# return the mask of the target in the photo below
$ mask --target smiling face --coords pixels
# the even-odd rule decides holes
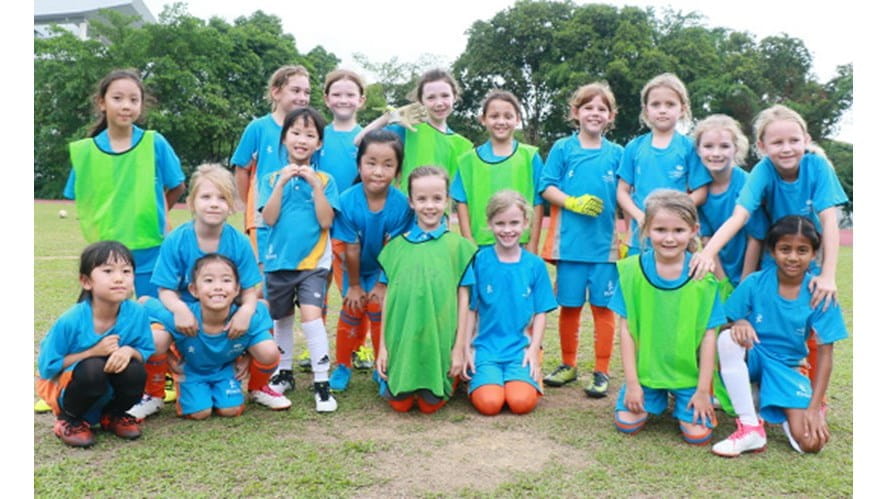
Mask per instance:
[[[687,222],[676,212],[664,208],[656,211],[647,225],[647,233],[657,257],[657,260],[664,263],[681,261],[691,241],[695,236],[699,228],[698,224],[692,225]]]
[[[517,126],[521,122],[519,116],[512,103],[499,99],[492,99],[487,104],[483,114],[480,119],[481,124],[485,127],[490,136],[491,141],[501,143],[510,143],[513,139],[514,132]]]
[[[667,132],[673,130],[684,111],[684,106],[677,92],[665,86],[658,86],[649,90],[644,108],[645,117],[650,126],[655,130],[661,132]]]
[[[317,149],[322,145],[317,125],[309,118],[305,117],[304,119],[298,118],[294,120],[284,136],[283,144],[287,152],[290,163],[301,165],[305,165],[309,164],[312,156]]]
[[[580,133],[587,135],[589,137],[598,137],[602,135],[614,118],[610,108],[602,96],[597,95],[590,100],[584,103],[577,108],[571,108],[571,118],[576,120],[579,125]]]
[[[697,146],[697,151],[700,158],[705,166],[710,172],[715,173],[724,171],[732,167],[735,163],[736,145],[735,147],[734,138],[731,132],[725,129],[713,129],[704,132],[700,135]]]
[[[452,112],[455,99],[453,88],[446,80],[437,80],[425,83],[422,88],[421,104],[426,107],[431,123],[437,125],[441,125],[445,123],[448,117]]]
[[[276,87],[272,89],[271,96],[276,105],[276,109],[280,110],[284,115],[298,108],[306,107],[310,101],[310,83],[309,78],[303,75],[295,74],[289,77],[284,85],[280,87]]]
[[[396,153],[391,143],[375,142],[367,145],[366,149],[360,159],[359,170],[360,178],[366,192],[373,194],[381,194],[387,190],[396,175],[398,168],[398,162]]]
[[[132,296],[134,284],[134,270],[130,263],[112,254],[108,261],[94,268],[88,276],[80,275],[81,284],[84,290],[91,292],[92,300],[113,304],[119,304]]]
[[[333,114],[335,119],[339,121],[347,121],[353,119],[356,113],[363,105],[365,101],[365,97],[361,93],[360,88],[357,83],[349,79],[343,78],[330,84],[327,93],[324,97],[324,102]]]
[[[141,114],[142,108],[142,93],[138,84],[130,78],[118,78],[109,84],[105,93],[99,100],[99,108],[105,115],[109,127],[118,128],[131,127]]]
[[[799,166],[810,140],[809,135],[804,132],[800,124],[793,120],[776,120],[766,126],[760,140],[757,145],[759,150],[768,157],[782,177],[787,180],[794,180],[797,176]]]
[[[796,280],[803,277],[815,255],[815,251],[812,244],[809,239],[801,234],[789,234],[779,238],[773,248],[771,253],[776,263],[780,280],[787,279],[792,280]]]
[[[426,232],[430,232],[438,228],[442,217],[446,209],[449,199],[447,191],[447,183],[444,178],[436,175],[426,175],[413,179],[410,188],[410,196],[409,201],[410,207],[414,210],[419,227]]]
[[[240,289],[236,274],[229,264],[220,260],[213,260],[203,264],[196,274],[195,279],[189,286],[189,291],[198,299],[203,309],[215,311],[228,311],[235,298],[239,295]]]
[[[513,204],[507,208],[498,212],[488,221],[496,240],[496,245],[505,250],[511,250],[519,246],[521,236],[525,230],[529,227],[529,222],[526,217],[524,211],[518,206]]]

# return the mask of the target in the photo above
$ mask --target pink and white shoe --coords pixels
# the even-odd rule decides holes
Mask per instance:
[[[712,448],[713,453],[723,457],[735,457],[746,452],[761,452],[765,450],[767,442],[765,428],[762,420],[758,419],[758,426],[753,426],[745,425],[738,419],[736,419],[737,430],[726,439],[715,444]]]

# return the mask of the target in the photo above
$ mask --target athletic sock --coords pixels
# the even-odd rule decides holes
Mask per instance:
[[[609,365],[612,354],[614,344],[615,324],[615,313],[608,308],[595,306],[590,306],[593,317],[594,324],[595,364],[595,370],[604,373],[609,373]]]
[[[273,325],[274,329],[274,338],[281,351],[281,354],[278,369],[283,370],[292,370],[293,358],[294,334],[294,315],[291,315],[274,321]]]
[[[743,425],[752,426],[758,426],[759,420],[754,404],[749,377],[748,367],[745,361],[745,348],[734,342],[730,334],[730,330],[725,330],[720,333],[717,342],[717,348],[721,372],[721,377],[727,390],[734,409]]]
[[[327,333],[322,319],[314,319],[316,320],[302,323],[302,328],[305,335],[308,348],[311,360],[311,364],[315,382],[324,382],[329,380],[329,375],[330,363]]]
[[[559,331],[563,365],[576,366],[579,337],[579,332],[581,313],[581,307],[561,307],[559,321]]]

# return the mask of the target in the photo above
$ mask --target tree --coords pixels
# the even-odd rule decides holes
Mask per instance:
[[[102,11],[103,19],[91,21],[92,40],[81,40],[62,30],[57,30],[58,36],[46,39],[35,38],[35,155],[34,188],[36,197],[60,197],[69,169],[67,143],[85,136],[91,119],[90,98],[97,81],[114,68],[128,67],[137,69],[156,105],[148,107],[142,125],[158,130],[166,136],[182,161],[186,174],[202,162],[227,163],[243,129],[250,120],[268,112],[269,104],[265,99],[268,79],[275,69],[286,64],[303,64],[311,71],[313,87],[320,88],[325,74],[340,62],[336,56],[317,46],[305,55],[297,53],[294,37],[283,32],[280,19],[259,11],[229,23],[217,17],[205,21],[188,14],[184,4],[178,3],[166,7],[159,17],[159,23],[135,27],[131,18],[112,11]],[[313,104],[323,110],[321,92],[314,92]]]

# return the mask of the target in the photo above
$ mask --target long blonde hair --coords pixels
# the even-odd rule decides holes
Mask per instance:
[[[681,102],[682,108],[682,113],[678,120],[678,125],[688,126],[692,121],[691,105],[686,87],[679,77],[672,73],[663,73],[656,76],[647,82],[641,91],[641,98],[640,123],[649,128],[653,128],[646,116],[646,109],[647,101],[650,91],[656,88],[663,87],[674,91],[678,96]]]
[[[187,198],[187,204],[193,215],[194,212],[194,205],[199,185],[203,181],[208,182],[217,188],[228,205],[229,212],[228,215],[232,213],[235,207],[235,194],[236,190],[233,174],[217,163],[206,163],[198,166],[192,174],[189,184],[189,192]]]
[[[738,122],[733,118],[724,114],[714,114],[705,118],[701,121],[697,123],[693,131],[693,136],[694,142],[698,148],[703,134],[710,131],[719,130],[725,130],[729,132],[733,138],[732,142],[735,148],[734,162],[739,165],[744,165],[749,148],[749,143],[747,138],[742,131]]]
[[[645,207],[645,217],[642,232],[645,236],[649,237],[650,224],[655,215],[660,211],[665,210],[677,215],[683,221],[687,223],[691,228],[695,228],[699,222],[698,211],[691,197],[687,193],[671,189],[656,189],[647,197],[644,203]],[[696,238],[690,240],[687,250],[694,253],[696,249]]]

